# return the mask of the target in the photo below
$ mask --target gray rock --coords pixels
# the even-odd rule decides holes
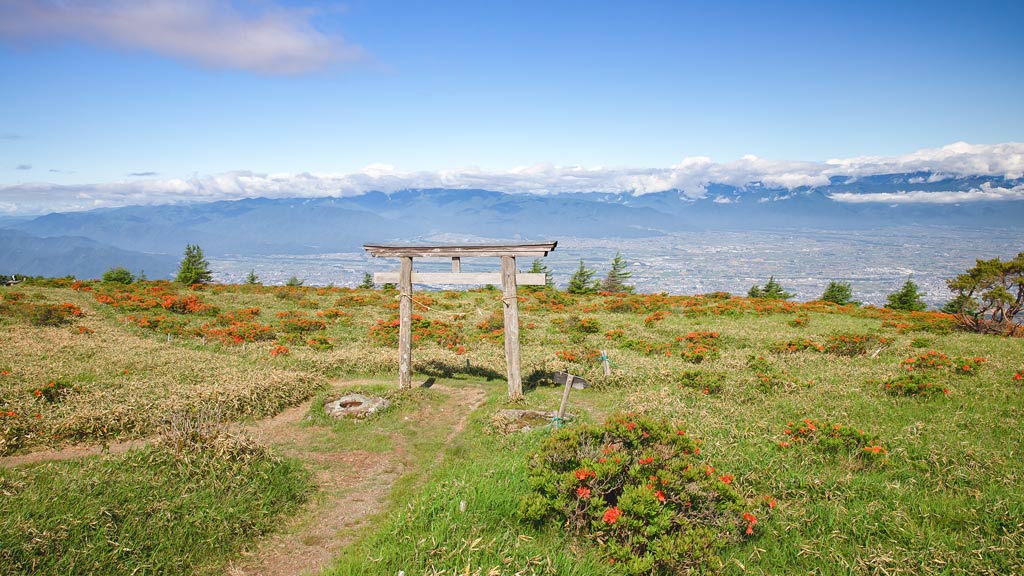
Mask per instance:
[[[347,394],[333,401],[328,402],[324,404],[324,409],[327,415],[336,418],[355,418],[360,419],[365,418],[390,406],[390,401],[381,397],[372,397],[359,394]]]

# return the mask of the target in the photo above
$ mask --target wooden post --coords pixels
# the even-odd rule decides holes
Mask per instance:
[[[566,382],[556,418],[557,418],[556,423],[561,423],[564,417],[567,407],[568,399],[575,379],[572,374],[567,374]]]
[[[399,278],[400,302],[399,311],[400,319],[399,342],[399,389],[407,389],[412,387],[412,372],[411,349],[412,340],[411,329],[412,303],[412,273],[413,261],[412,257],[406,256],[401,258],[401,266]]]
[[[501,256],[502,282],[504,310],[504,331],[507,371],[508,396],[510,400],[517,400],[523,397],[520,366],[519,327],[515,256]]]
[[[456,256],[452,258],[452,273],[461,273],[461,258]]]
[[[608,355],[606,350],[601,350],[602,359],[603,367],[603,371],[605,376],[609,376],[611,374],[610,363]]]

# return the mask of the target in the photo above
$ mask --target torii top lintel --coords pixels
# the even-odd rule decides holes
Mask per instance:
[[[392,245],[364,244],[364,249],[375,257],[450,257],[454,258],[469,257],[500,257],[504,256],[523,257],[544,257],[558,246],[556,242],[513,244],[478,244],[456,245]]]

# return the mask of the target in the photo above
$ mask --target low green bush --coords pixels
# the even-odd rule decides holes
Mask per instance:
[[[546,441],[531,459],[529,479],[532,491],[520,504],[523,517],[535,523],[555,522],[564,525],[583,540],[601,547],[609,562],[625,574],[676,574],[708,565],[723,547],[739,540],[744,532],[751,534],[758,518],[744,508],[744,500],[732,486],[733,475],[719,473],[700,458],[699,442],[668,421],[627,414],[613,415],[605,424],[564,428]]]

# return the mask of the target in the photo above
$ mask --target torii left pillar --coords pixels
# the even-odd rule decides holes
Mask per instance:
[[[399,389],[407,389],[412,387],[412,370],[411,347],[412,340],[411,329],[412,299],[412,257],[405,256],[401,258],[401,266],[399,276],[399,289],[400,293],[399,314],[400,319],[399,336]]]

